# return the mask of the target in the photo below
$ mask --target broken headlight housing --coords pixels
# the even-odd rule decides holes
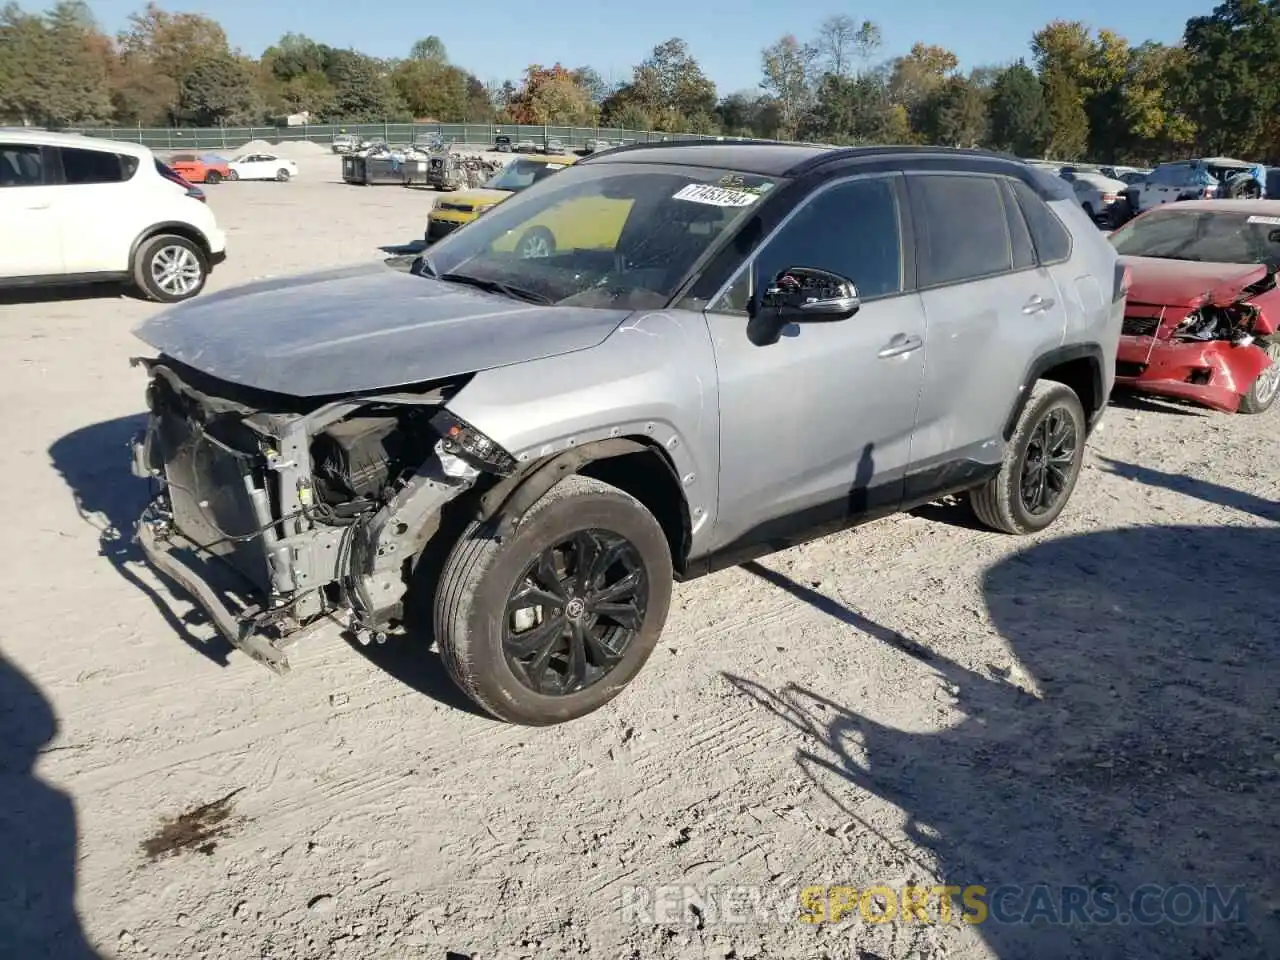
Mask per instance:
[[[431,426],[440,434],[439,451],[443,456],[452,456],[482,471],[503,476],[509,475],[516,468],[516,460],[512,455],[483,433],[446,410],[441,410],[431,419]]]

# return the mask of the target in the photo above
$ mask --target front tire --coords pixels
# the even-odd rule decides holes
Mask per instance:
[[[192,298],[201,292],[206,282],[209,270],[207,257],[196,244],[184,237],[171,234],[162,234],[145,240],[137,250],[133,267],[134,285],[150,299],[163,303],[175,303]]]
[[[221,174],[215,170],[211,170],[206,174],[205,181],[206,183],[215,185],[221,182],[222,178]]]
[[[1036,383],[1007,446],[1004,460],[996,477],[972,492],[970,500],[974,513],[983,524],[995,530],[1021,536],[1043,530],[1057,519],[1070,497],[1082,468],[1087,420],[1079,396],[1068,387],[1055,381],[1041,380]]]
[[[291,175],[288,169],[281,168],[277,171],[275,179],[279,182],[287,182],[290,178]]]
[[[237,171],[233,169],[229,171],[228,180],[233,181],[237,181],[240,179]]]
[[[1260,373],[1246,394],[1242,397],[1237,411],[1246,414],[1260,414],[1271,408],[1280,394],[1280,340],[1272,340],[1261,344],[1272,361],[1271,365]]]
[[[672,588],[672,559],[665,534],[650,512],[634,496],[593,478],[571,475],[557,484],[530,509],[509,537],[497,538],[489,527],[473,522],[462,535],[444,565],[437,590],[434,613],[435,635],[445,667],[458,686],[490,715],[510,723],[539,727],[571,720],[597,710],[616,697],[644,666],[659,638],[668,613]]]

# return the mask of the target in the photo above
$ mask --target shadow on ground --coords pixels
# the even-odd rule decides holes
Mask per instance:
[[[76,813],[69,796],[39,780],[33,769],[39,754],[57,734],[57,721],[52,707],[32,681],[13,664],[0,655],[0,956],[29,959],[94,960],[99,957],[83,936],[75,906],[77,851]]]
[[[145,416],[140,414],[94,424],[60,438],[49,449],[50,459],[70,489],[82,518],[100,531],[100,553],[128,583],[149,597],[175,632],[192,648],[220,666],[226,666],[232,647],[216,632],[208,640],[189,629],[208,622],[196,605],[185,618],[179,618],[165,598],[137,572],[143,560],[140,549],[132,541],[133,526],[148,501],[148,484],[129,473],[129,441],[145,427]]]
[[[976,669],[959,665],[793,583],[783,588],[935,670],[955,694],[962,722],[944,732],[920,734],[891,729],[799,686],[773,690],[736,676],[728,679],[764,709],[800,730],[810,742],[796,761],[853,818],[857,795],[874,794],[907,812],[909,841],[938,858],[937,885],[985,885],[990,915],[975,929],[1001,960],[1073,958],[1275,958],[1280,936],[1280,598],[1274,584],[1280,527],[1134,527],[1036,543],[993,566],[984,577],[985,604],[1020,668],[998,664]],[[1271,518],[1276,505],[1237,492],[1153,472],[1132,477]]]
[[[109,283],[16,287],[0,291],[0,306],[11,305],[26,305],[67,301],[119,299],[128,295],[129,291],[124,283]]]

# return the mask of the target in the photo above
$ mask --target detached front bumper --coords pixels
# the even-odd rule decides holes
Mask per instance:
[[[1191,402],[1222,412],[1233,413],[1238,410],[1241,398],[1252,386],[1257,377],[1271,362],[1265,351],[1254,345],[1237,345],[1225,340],[1193,341],[1160,340],[1149,336],[1122,335],[1117,355],[1116,385],[1137,391]]]
[[[259,627],[251,615],[233,608],[223,593],[202,570],[198,547],[157,520],[144,517],[137,526],[136,540],[149,563],[188,593],[206,613],[220,634],[230,643],[252,658],[280,674],[288,672],[289,666],[285,650],[275,645],[259,631]],[[300,638],[296,634],[289,637],[290,645]]]

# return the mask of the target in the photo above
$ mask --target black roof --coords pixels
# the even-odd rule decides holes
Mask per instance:
[[[819,166],[838,161],[896,157],[953,157],[984,158],[1021,164],[1017,158],[988,150],[910,145],[846,147],[773,141],[732,141],[705,140],[630,144],[593,154],[579,163],[612,163],[645,162],[728,169],[770,177],[795,176]]]

